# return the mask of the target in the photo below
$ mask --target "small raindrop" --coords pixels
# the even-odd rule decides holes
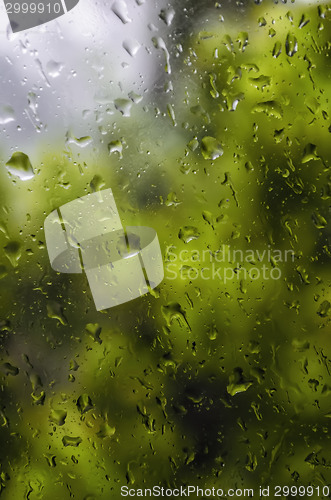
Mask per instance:
[[[325,228],[328,224],[327,220],[320,214],[316,211],[315,211],[312,216],[312,219],[314,224],[316,228],[321,229]]]
[[[128,96],[132,101],[133,103],[137,104],[142,101],[143,97],[140,95],[132,91],[128,94]]]
[[[100,430],[98,431],[97,436],[102,439],[109,437],[112,437],[115,433],[116,430],[115,427],[114,427],[109,426],[109,424],[105,423],[100,426]]]
[[[128,40],[124,40],[123,45],[122,43],[123,48],[127,51],[130,56],[133,57],[136,55],[139,50],[141,46],[141,44],[137,41],[133,39],[126,39]]]
[[[62,442],[65,447],[70,446],[76,447],[82,442],[82,438],[78,437],[68,436],[64,436],[62,440]]]
[[[84,148],[88,146],[92,142],[92,138],[89,136],[83,136],[79,138],[77,138],[74,136],[69,132],[67,132],[66,137],[66,144],[74,144],[80,147],[80,148]]]
[[[124,24],[131,22],[131,20],[128,16],[128,11],[126,3],[122,0],[119,0],[115,1],[111,8],[114,13],[122,22]]]
[[[205,136],[201,141],[201,149],[204,159],[209,160],[214,160],[223,155],[223,150],[221,145],[217,139],[213,137],[209,136]]]
[[[237,42],[239,43],[239,49],[242,51],[240,52],[244,52],[248,44],[248,33],[246,32],[242,32],[238,34]]]
[[[91,399],[88,395],[89,394],[83,394],[78,398],[77,402],[77,406],[79,410],[82,414],[87,412],[93,408],[93,405]]]
[[[96,174],[90,182],[90,186],[93,192],[97,192],[101,190],[106,184],[104,180],[101,176],[97,175]]]
[[[132,100],[120,98],[119,99],[115,99],[114,102],[115,108],[125,117],[130,117],[131,110],[132,104]]]
[[[317,312],[318,315],[323,318],[327,317],[330,313],[331,304],[330,303],[328,300],[326,300],[321,303],[319,308]]]
[[[59,321],[63,325],[67,325],[68,323],[66,318],[64,315],[63,311],[63,307],[59,303],[54,301],[50,301],[47,305],[47,314],[49,318],[55,319]]]
[[[100,335],[102,331],[102,327],[97,323],[93,324],[94,323],[90,323],[85,326],[85,328],[86,332],[92,337],[94,341],[100,344],[102,343],[102,340],[100,339]]]
[[[7,362],[0,365],[0,370],[7,376],[9,375],[14,376],[18,375],[19,371],[20,370],[16,367]]]
[[[319,157],[317,153],[317,146],[313,144],[310,143],[305,146],[303,156],[301,161],[302,163],[306,163],[312,160],[319,160]]]
[[[185,325],[188,327],[189,331],[191,331],[189,324],[187,320],[185,312],[182,308],[180,304],[176,302],[172,302],[167,305],[161,308],[163,316],[165,319],[168,327],[170,327],[173,321],[173,320],[177,319],[181,327]]]
[[[50,413],[49,420],[53,423],[60,426],[64,425],[66,417],[67,417],[67,412],[61,409],[57,410],[52,409]]]
[[[123,150],[123,145],[121,141],[119,140],[113,140],[115,141],[111,141],[108,145],[108,148],[109,154],[115,153],[119,153],[118,154],[121,159],[123,156],[122,154]]]
[[[189,243],[190,241],[198,239],[200,235],[200,233],[196,227],[194,226],[184,226],[180,228],[180,230],[178,236],[184,243]]]
[[[167,26],[170,26],[173,20],[175,15],[175,10],[172,8],[174,7],[170,7],[166,9],[162,9],[159,15],[160,19],[164,21]]]
[[[302,28],[307,25],[310,21],[311,20],[307,18],[305,14],[303,14],[300,21],[299,26],[299,28]]]
[[[253,107],[252,112],[260,113],[262,112],[266,114],[267,116],[276,118],[281,119],[283,115],[282,109],[280,105],[277,101],[264,101],[266,102],[261,102],[257,104]]]
[[[296,37],[292,34],[289,33],[287,36],[285,46],[287,55],[290,57],[291,57],[297,52],[298,48],[298,43]]]
[[[167,107],[167,112],[169,117],[171,118],[173,126],[175,126],[177,125],[176,120],[174,109],[174,108],[172,104],[168,104]]]
[[[15,241],[11,241],[4,247],[4,251],[6,256],[14,268],[18,266],[18,261],[21,257],[21,244]]]
[[[64,66],[63,63],[51,60],[51,61],[48,62],[46,66],[46,70],[49,76],[53,78],[55,78],[59,76]]]
[[[252,386],[253,382],[251,381],[246,381],[243,375],[243,370],[240,368],[235,368],[233,372],[234,373],[230,375],[229,379],[229,383],[227,387],[227,391],[231,396],[235,396],[235,395],[246,391]]]
[[[195,136],[187,145],[188,149],[193,152],[198,148],[199,144],[199,142],[197,138]]]
[[[272,54],[274,58],[278,58],[281,53],[282,49],[282,47],[281,42],[277,41],[274,46],[272,53]]]
[[[153,45],[154,43],[155,48],[163,50],[163,53],[164,51],[166,61],[165,70],[166,73],[171,74],[170,57],[168,50],[164,41],[161,37],[153,37],[152,39]]]

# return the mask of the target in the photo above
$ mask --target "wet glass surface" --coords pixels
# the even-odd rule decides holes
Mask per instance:
[[[331,7],[324,2],[239,1],[215,2],[120,0],[108,2],[81,0],[73,10],[50,23],[19,33],[12,33],[5,10],[1,5],[0,197],[0,339],[0,499],[119,499],[122,485],[137,488],[196,486],[207,488],[255,488],[279,485],[321,487],[308,497],[329,498],[324,486],[330,486],[331,351],[330,116],[329,112]],[[51,267],[44,229],[45,217],[71,201],[111,188],[123,228],[149,227],[156,230],[164,264],[164,280],[154,288],[147,280],[148,293],[114,307],[97,311],[86,274],[59,273]],[[117,251],[124,256],[129,239]],[[138,239],[131,247],[143,248]]]

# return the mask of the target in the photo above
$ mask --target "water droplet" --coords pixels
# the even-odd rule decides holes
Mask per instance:
[[[297,52],[298,48],[298,43],[296,38],[293,34],[289,33],[287,36],[285,46],[287,55],[290,57],[291,57]]]
[[[142,96],[132,91],[128,94],[128,97],[134,102],[132,103],[138,104],[143,98]]]
[[[113,140],[115,141],[111,141],[108,145],[108,148],[109,154],[116,153],[118,153],[120,158],[122,158],[123,144],[120,140]]]
[[[177,125],[176,120],[174,109],[173,105],[172,104],[168,104],[167,107],[167,111],[168,115],[171,119],[173,124],[173,126],[175,126]]]
[[[97,434],[98,437],[103,439],[108,437],[112,437],[115,433],[116,430],[115,427],[108,426],[110,425],[106,423],[105,423],[100,426],[100,429]]]
[[[19,371],[19,369],[8,362],[1,364],[0,366],[0,370],[7,376],[9,375],[14,376],[18,375]]]
[[[48,62],[46,66],[46,70],[49,76],[53,78],[55,78],[59,76],[64,66],[63,63],[54,61],[55,60],[52,60]]]
[[[21,257],[21,244],[15,241],[10,241],[4,248],[4,252],[11,264],[14,268],[18,266],[18,262]]]
[[[177,206],[181,203],[177,198],[177,196],[175,192],[170,192],[167,197],[166,201],[165,202],[166,206]]]
[[[89,136],[83,136],[79,138],[77,138],[70,133],[72,132],[67,132],[66,137],[66,144],[74,144],[80,147],[80,148],[84,148],[90,144],[91,144],[92,140],[93,139]]]
[[[134,57],[140,49],[141,45],[138,41],[132,39],[128,39],[124,41],[122,45],[123,47],[128,53],[131,57]]]
[[[282,109],[280,105],[277,101],[267,101],[265,102],[261,102],[255,105],[253,108],[252,112],[258,112],[256,113],[264,112],[267,116],[276,118],[281,119],[283,115]]]
[[[282,49],[282,45],[281,42],[277,41],[274,46],[273,49],[272,54],[274,58],[278,58],[281,53]]]
[[[301,266],[297,266],[296,269],[301,279],[304,284],[308,285],[310,284],[309,277],[309,276],[306,270]]]
[[[284,138],[285,134],[285,130],[283,127],[282,129],[276,130],[274,132],[274,138],[276,143],[280,143]]]
[[[66,417],[67,417],[67,412],[63,410],[60,409],[56,410],[52,409],[50,413],[49,420],[53,423],[60,426],[64,425]]]
[[[67,325],[68,323],[66,317],[64,316],[63,309],[62,305],[59,303],[54,301],[50,301],[47,305],[47,314],[49,318],[55,319],[59,321],[63,325]]]
[[[200,235],[200,233],[196,227],[192,226],[183,226],[180,230],[178,236],[184,243],[189,243],[190,241],[198,239]]]
[[[191,113],[195,115],[196,116],[203,118],[204,121],[208,124],[211,122],[209,114],[207,113],[201,105],[197,105],[190,108]]]
[[[97,192],[104,188],[106,184],[104,180],[101,176],[97,175],[96,174],[90,182],[90,186],[93,192]]]
[[[234,52],[234,47],[233,42],[230,36],[229,35],[225,35],[224,38],[224,44],[228,51],[230,52]]]
[[[318,101],[314,97],[310,96],[307,96],[305,99],[305,104],[309,110],[312,114],[316,114],[319,110],[320,109],[320,105]]]
[[[215,99],[219,97],[219,93],[216,87],[216,81],[217,77],[216,74],[212,73],[209,74],[210,83],[212,90],[210,90],[210,92],[211,96]]]
[[[239,44],[239,49],[242,51],[240,52],[244,52],[246,47],[248,44],[248,33],[246,32],[240,32],[238,35],[237,41]]]
[[[265,86],[270,86],[271,82],[271,77],[269,76],[262,75],[256,78],[249,78],[249,79],[256,88],[259,89],[263,90]]]
[[[218,335],[218,331],[215,325],[209,327],[206,332],[207,335],[210,340],[216,340],[216,339]]]
[[[286,16],[287,20],[288,18],[293,24],[294,17],[292,12],[290,11],[288,11],[285,16]]]
[[[46,460],[47,463],[49,467],[54,468],[52,467],[56,467],[56,456],[51,453],[47,453],[43,455]]]
[[[0,124],[7,124],[13,121],[15,121],[15,115],[14,111],[12,107],[8,105],[0,105]]]
[[[28,99],[28,107],[30,108],[34,115],[38,114],[37,113],[38,104],[37,100],[38,98],[37,94],[33,92],[29,92],[27,97]]]
[[[172,302],[167,305],[161,308],[163,316],[167,322],[167,326],[170,327],[174,319],[177,319],[181,327],[185,325],[188,327],[189,331],[191,331],[191,329],[186,318],[186,315],[184,310],[182,309],[180,304],[176,302]]]
[[[114,13],[122,22],[124,24],[131,22],[131,20],[128,16],[128,11],[126,3],[122,0],[119,0],[115,1],[111,8]]]
[[[318,13],[320,18],[324,19],[329,11],[331,10],[330,5],[326,4],[327,5],[319,5],[318,8]]]
[[[244,377],[243,376],[243,370],[240,368],[235,368],[233,372],[234,373],[230,375],[229,379],[229,383],[227,387],[227,391],[231,396],[235,396],[236,394],[241,393],[246,391],[252,386],[252,382],[250,381],[245,381]]]
[[[166,73],[171,74],[170,57],[170,55],[167,49],[166,45],[164,41],[161,37],[153,37],[152,39],[153,45],[154,43],[155,48],[163,50],[163,53],[164,51],[166,61],[165,70]]]
[[[62,442],[65,447],[70,446],[76,447],[82,442],[82,438],[78,437],[68,436],[67,435],[62,438]]]
[[[310,143],[305,146],[303,156],[301,161],[302,163],[306,163],[312,160],[319,160],[319,156],[317,154],[317,146],[313,144]]]
[[[77,402],[77,406],[79,410],[82,414],[87,412],[93,408],[93,405],[91,399],[88,394],[83,394],[78,398]]]
[[[194,137],[187,145],[187,147],[188,147],[190,151],[194,152],[198,147],[199,146],[199,142],[197,138],[198,137]]]
[[[303,14],[300,20],[299,27],[300,28],[302,28],[307,25],[310,21],[311,20],[307,18],[305,14]]]
[[[90,323],[85,326],[85,329],[89,335],[93,338],[94,341],[100,344],[102,343],[102,340],[100,339],[100,335],[102,331],[102,327],[97,323],[94,324]]]
[[[120,99],[115,99],[114,102],[115,108],[125,117],[130,117],[131,110],[132,104],[133,104],[131,100],[127,99],[119,98]]]
[[[320,214],[316,211],[315,211],[312,216],[312,219],[314,224],[316,228],[321,229],[325,228],[328,224],[327,220]]]
[[[6,166],[9,173],[15,176],[24,181],[32,179],[34,176],[34,172],[29,157],[25,154],[21,152],[15,152],[9,160],[7,161]]]
[[[213,137],[209,136],[205,136],[201,141],[201,149],[204,159],[209,160],[214,160],[223,155],[223,150],[221,145],[217,139]]]
[[[297,352],[303,352],[309,349],[310,345],[310,344],[307,340],[299,339],[293,339],[292,342],[293,349]]]
[[[321,303],[319,308],[317,312],[318,315],[323,318],[327,317],[329,314],[329,313],[331,306],[330,302],[327,300],[326,300]]]
[[[170,26],[173,20],[175,15],[175,10],[172,8],[174,7],[170,7],[166,9],[162,9],[159,15],[160,19],[164,21],[167,26]]]

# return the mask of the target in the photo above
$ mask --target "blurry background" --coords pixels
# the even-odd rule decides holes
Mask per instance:
[[[330,129],[329,102],[330,8],[323,3],[257,1],[155,2],[137,0],[109,2],[83,1],[64,17],[37,29],[12,35],[5,12],[1,10],[0,171],[1,289],[0,496],[6,500],[47,498],[118,499],[121,484],[137,487],[196,484],[202,487],[236,488],[263,485],[330,485],[330,421],[331,415],[330,344]],[[153,293],[112,309],[97,313],[85,276],[56,274],[49,264],[43,229],[44,218],[61,204],[104,188],[112,188],[124,226],[147,225],[157,229],[165,264],[165,279]],[[190,280],[189,267],[202,271],[204,262],[176,260],[178,278],[169,280],[170,251],[178,256],[182,250],[217,253],[224,245],[240,250],[293,249],[295,260],[277,264],[283,273],[280,280]],[[262,261],[248,266],[262,268]]]

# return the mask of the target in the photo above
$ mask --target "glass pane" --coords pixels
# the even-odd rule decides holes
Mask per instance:
[[[4,499],[105,499],[136,496],[324,498],[329,498],[331,453],[329,430],[331,399],[330,362],[331,276],[329,102],[331,7],[323,2],[257,0],[216,2],[120,0],[101,2],[94,0],[6,3],[1,8],[0,188],[1,288],[0,497]]]

